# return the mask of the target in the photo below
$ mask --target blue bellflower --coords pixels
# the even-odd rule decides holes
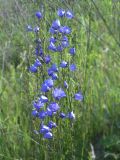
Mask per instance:
[[[36,59],[34,65],[35,67],[39,67],[42,66],[42,65],[39,59]]]
[[[60,27],[60,22],[58,18],[57,20],[53,21],[52,26],[53,29],[58,30]]]
[[[52,112],[56,112],[60,109],[59,105],[55,102],[51,102],[48,107]]]
[[[37,67],[33,65],[29,67],[29,71],[35,73],[37,72]]]
[[[83,100],[83,96],[81,92],[77,93],[74,95],[75,100],[82,101]]]
[[[72,55],[75,55],[75,51],[76,52],[74,47],[69,49],[69,53]]]
[[[66,18],[71,19],[74,17],[73,13],[71,11],[67,11],[66,14]]]
[[[44,134],[44,138],[47,139],[52,139],[53,138],[53,134],[50,132],[48,132]]]
[[[60,88],[55,88],[53,92],[53,96],[56,100],[60,100],[61,98],[66,97],[66,95],[64,91]]]
[[[65,10],[61,9],[58,9],[57,13],[59,17],[63,17],[65,14]]]
[[[49,129],[50,127],[51,129],[56,127],[57,126],[56,123],[52,122],[54,121],[49,121],[48,125]]]
[[[68,64],[66,61],[62,61],[60,64],[61,69],[62,68],[66,68]]]
[[[51,60],[51,59],[50,55],[46,55],[44,58],[46,64],[49,64]]]
[[[35,14],[38,19],[41,19],[42,17],[42,15],[40,11],[37,11],[36,14]]]
[[[72,112],[74,111],[68,113],[68,118],[71,119],[75,119],[75,114]]]
[[[70,71],[75,71],[76,69],[76,65],[75,64],[71,64],[70,67]]]

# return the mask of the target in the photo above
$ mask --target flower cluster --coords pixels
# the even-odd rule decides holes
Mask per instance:
[[[61,72],[67,68],[70,70],[68,72],[74,71],[77,69],[75,64],[73,63],[68,62],[61,57],[60,61],[60,65],[53,62],[51,57],[50,55],[46,55],[43,51],[41,41],[39,38],[39,33],[40,29],[39,25],[34,28],[33,28],[29,25],[27,28],[28,31],[33,31],[36,35],[36,41],[35,56],[36,58],[34,62],[29,68],[30,72],[34,72],[34,73],[38,72],[39,69],[42,70],[43,81],[40,85],[39,91],[40,93],[38,98],[33,101],[33,108],[32,115],[40,120],[40,126],[39,131],[34,131],[37,133],[41,133],[45,139],[49,139],[53,138],[52,129],[56,128],[57,126],[56,122],[52,121],[53,117],[56,117],[62,119],[68,119],[72,120],[75,119],[75,115],[73,111],[69,109],[69,112],[67,113],[62,112],[62,99],[66,99],[67,101],[67,95],[68,97],[67,91],[69,87],[69,83],[65,80],[62,82],[63,78]],[[68,48],[69,55],[72,57],[76,54],[76,50],[75,47],[70,47],[68,35],[71,34],[72,31],[70,27],[61,25],[61,23],[59,19],[57,19],[53,21],[49,31],[51,35],[49,39],[49,41],[48,50],[54,52],[58,52],[58,54],[62,54],[63,51],[67,48]],[[59,17],[71,19],[75,17],[71,11],[66,11],[62,9],[58,9],[57,13]],[[73,99],[78,101],[82,101],[83,100],[83,96],[81,92],[79,92],[74,94]],[[41,12],[37,11],[35,15],[39,21],[43,18]]]

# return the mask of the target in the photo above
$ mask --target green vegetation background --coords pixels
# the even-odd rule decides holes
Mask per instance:
[[[94,160],[94,153],[97,160],[120,160],[120,1],[118,0],[40,0],[36,0],[35,4],[33,0],[0,0],[0,160],[81,160]],[[45,21],[42,21],[42,28],[44,28],[41,33],[44,38],[47,39],[48,35],[47,31],[52,21],[55,17],[57,9],[61,7],[67,9],[72,9],[75,15],[75,19],[68,25],[71,25],[74,35],[71,39],[72,43],[77,49],[77,54],[76,61],[78,67],[77,82],[72,83],[80,83],[85,99],[79,106],[74,106],[77,114],[77,118],[71,130],[69,125],[61,129],[61,135],[56,135],[55,141],[44,141],[39,137],[33,134],[34,125],[34,121],[31,115],[32,106],[31,103],[35,93],[34,89],[35,89],[36,78],[32,74],[28,73],[27,68],[31,62],[30,58],[33,52],[34,46],[34,35],[26,33],[26,25],[30,24],[34,26],[36,22],[34,14],[36,10],[42,10],[45,14]]]

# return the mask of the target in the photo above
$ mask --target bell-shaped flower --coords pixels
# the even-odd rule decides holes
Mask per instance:
[[[44,119],[47,115],[45,111],[43,110],[38,113],[38,117],[41,119]]]
[[[75,47],[69,49],[69,53],[72,55],[75,55],[76,49],[75,51]]]
[[[52,42],[51,41],[48,47],[49,50],[56,52],[57,50],[57,49],[54,43]]]
[[[66,18],[71,19],[74,17],[74,16],[72,12],[68,10],[66,13]]]
[[[66,118],[66,114],[62,112],[60,114],[60,118]]]
[[[38,111],[40,109],[44,106],[44,102],[43,104],[42,102],[38,100],[38,101],[33,102],[34,109],[35,107]]]
[[[70,112],[69,112],[67,117],[70,119],[75,119],[75,114],[72,112],[74,111]]]
[[[47,84],[43,83],[41,87],[41,91],[44,92],[48,92],[50,89]]]
[[[65,10],[61,9],[58,9],[57,13],[59,17],[63,17],[65,14]]]
[[[55,102],[51,102],[48,107],[52,112],[56,112],[60,109],[59,105]]]
[[[62,68],[66,68],[68,64],[66,61],[62,61],[60,64],[61,69]]]
[[[75,100],[82,101],[83,100],[83,96],[81,92],[79,92],[74,95]]]
[[[35,14],[38,19],[41,19],[42,17],[42,15],[40,11],[37,11],[36,14]]]
[[[46,55],[44,58],[46,64],[50,63],[51,59],[50,55]]]
[[[52,139],[53,138],[53,134],[50,132],[48,132],[44,134],[44,138],[47,139]]]
[[[48,98],[46,96],[42,95],[39,100],[40,100],[41,103],[47,103],[48,102]]]
[[[55,88],[53,91],[53,96],[56,100],[60,100],[61,98],[66,97],[66,95],[64,91],[60,88]]]
[[[36,59],[34,65],[34,66],[38,67],[42,66],[42,65],[39,59]]]
[[[48,125],[49,129],[50,127],[51,129],[56,127],[57,126],[56,123],[52,122],[54,121],[49,121]]]
[[[71,33],[71,29],[67,26],[62,26],[59,28],[59,32],[63,34],[70,34]]]
[[[51,129],[46,125],[41,125],[40,132],[40,133],[44,134],[50,131]]]
[[[33,65],[29,67],[29,71],[35,73],[37,72],[37,67]]]
[[[52,88],[54,84],[53,80],[50,78],[44,81],[44,83],[50,88]]]
[[[36,117],[38,114],[37,110],[33,110],[31,114],[32,114],[32,116]]]
[[[76,69],[76,65],[75,64],[71,64],[70,67],[70,71],[75,71]]]
[[[59,19],[55,19],[57,20],[53,21],[52,26],[53,29],[58,30],[60,27],[60,23]]]

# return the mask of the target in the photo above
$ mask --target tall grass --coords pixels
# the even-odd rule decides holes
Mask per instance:
[[[119,64],[120,52],[120,42],[119,17],[120,1],[105,0],[107,1],[79,0],[70,1],[50,0],[38,1],[37,3],[33,3],[33,1],[23,0],[18,1],[14,0],[6,1],[0,0],[0,71],[0,149],[0,159],[3,160],[39,160],[37,159],[46,160],[92,160],[92,151],[91,144],[92,144],[97,160],[119,160],[120,158],[120,86],[119,82],[120,76],[120,68]],[[49,28],[50,24],[55,17],[56,11],[59,7],[72,9],[75,15],[72,26],[73,32],[73,36],[70,40],[77,49],[76,61],[79,69],[76,74],[76,80],[74,83],[79,83],[84,95],[84,101],[79,105],[74,105],[77,117],[75,121],[72,129],[70,129],[70,124],[67,122],[68,127],[66,128],[63,121],[61,124],[61,135],[56,134],[55,141],[44,141],[33,133],[34,125],[34,120],[31,116],[32,107],[31,103],[34,97],[36,80],[35,76],[28,73],[27,68],[30,64],[31,57],[34,47],[34,39],[33,35],[26,32],[25,27],[28,23],[34,26],[36,22],[34,15],[35,11],[41,9],[45,15],[45,21],[42,25],[43,29],[42,35],[46,40],[49,36],[47,31]],[[57,58],[51,54],[56,62]]]

